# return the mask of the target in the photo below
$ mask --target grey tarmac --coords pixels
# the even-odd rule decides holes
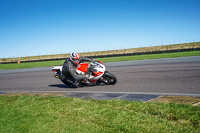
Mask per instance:
[[[171,95],[194,96],[200,96],[200,56],[195,56],[191,57],[172,58],[162,59],[145,60],[135,61],[127,61],[119,62],[105,63],[107,70],[114,74],[118,79],[117,85],[110,85],[88,86],[77,88],[78,89],[69,88],[60,81],[53,77],[53,72],[51,72],[51,67],[48,67],[24,69],[2,70],[0,72],[0,93],[15,92],[40,92],[38,93],[47,92],[67,92],[67,96],[81,97],[86,98],[90,97],[94,99],[110,99],[114,98],[119,99],[124,99],[133,101],[136,100],[141,100],[146,101],[152,98],[158,97],[162,95]]]

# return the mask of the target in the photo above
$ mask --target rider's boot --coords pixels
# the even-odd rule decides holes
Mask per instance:
[[[60,79],[61,79],[60,75],[58,74],[54,74],[54,77]]]
[[[79,80],[74,81],[76,82],[72,82],[72,85],[76,88],[78,88],[80,84]]]

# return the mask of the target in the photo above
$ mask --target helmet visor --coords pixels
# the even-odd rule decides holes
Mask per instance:
[[[80,59],[73,59],[74,64],[78,65],[80,61],[78,60]]]

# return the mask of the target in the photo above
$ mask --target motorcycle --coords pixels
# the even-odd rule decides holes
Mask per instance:
[[[80,85],[95,85],[102,84],[102,83],[106,85],[115,85],[117,83],[117,79],[116,76],[111,73],[107,71],[105,65],[100,61],[93,61],[89,64],[90,63],[81,63],[77,66],[76,71],[79,74],[83,75],[87,75],[88,79],[89,80],[84,80],[84,79],[80,81],[79,82]],[[64,81],[60,78],[62,75],[62,65],[58,66],[54,66],[53,65],[52,70],[55,74],[54,75],[55,78],[59,79],[65,84],[69,86],[73,84],[67,83],[69,82]]]

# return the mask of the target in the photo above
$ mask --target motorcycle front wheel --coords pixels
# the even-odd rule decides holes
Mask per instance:
[[[101,81],[105,84],[108,85],[115,85],[117,82],[117,78],[116,78],[114,74],[113,76],[113,74],[108,72],[107,70],[102,77]]]

